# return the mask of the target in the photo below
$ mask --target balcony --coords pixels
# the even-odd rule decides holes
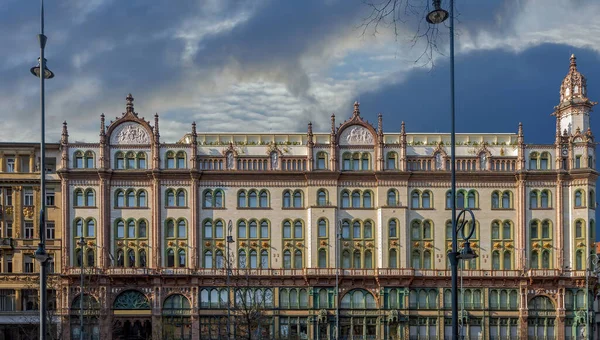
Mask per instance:
[[[14,242],[12,238],[0,238],[0,249],[9,250],[15,249],[14,248]]]

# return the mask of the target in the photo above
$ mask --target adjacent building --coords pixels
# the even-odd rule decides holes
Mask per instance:
[[[450,304],[450,275],[447,254],[451,247],[450,134],[407,133],[405,127],[385,127],[381,114],[374,125],[362,119],[358,102],[349,118],[339,122],[332,114],[329,132],[314,132],[310,122],[305,133],[197,133],[195,124],[178,142],[161,141],[158,115],[149,122],[135,112],[132,95],[127,96],[125,113],[108,123],[101,115],[98,142],[71,142],[64,122],[60,144],[49,146],[56,150],[57,174],[48,185],[60,212],[49,221],[56,221],[57,249],[55,268],[61,273],[56,292],[58,328],[64,338],[79,339],[82,315],[85,339],[226,339],[228,332],[236,339],[335,339],[336,328],[342,339],[449,339],[451,325]],[[462,264],[459,301],[463,335],[471,339],[574,339],[584,335],[597,279],[586,275],[586,263],[594,250],[596,170],[595,144],[589,116],[595,103],[588,99],[586,82],[572,55],[569,70],[560,87],[559,103],[555,108],[555,143],[547,145],[527,144],[523,127],[519,124],[516,133],[456,134],[457,206],[473,210],[477,220],[466,227],[475,229],[471,244],[480,257]],[[35,189],[35,147],[6,144],[2,159],[3,219],[3,232],[2,273],[9,253],[15,261],[28,251],[24,196],[17,196],[15,187]],[[17,182],[7,170],[9,158],[17,162],[22,153],[29,155],[29,171]],[[17,302],[21,290],[2,280]],[[9,219],[13,224],[13,236],[6,234]],[[13,201],[5,200],[9,188]],[[19,280],[27,280],[19,269]],[[23,310],[16,301],[14,311]]]

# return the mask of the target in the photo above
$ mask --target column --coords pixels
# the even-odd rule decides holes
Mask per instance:
[[[191,259],[190,263],[188,267],[193,269],[198,267],[198,260],[199,252],[197,238],[197,231],[200,227],[198,223],[199,211],[199,202],[202,202],[198,198],[198,178],[193,177],[191,181],[191,190],[190,194],[189,199],[191,210],[191,219],[188,228],[189,233],[188,244],[190,245],[189,249],[191,250],[190,259]],[[223,228],[227,228],[226,224]]]

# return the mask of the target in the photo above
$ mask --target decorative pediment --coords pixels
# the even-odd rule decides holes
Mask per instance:
[[[142,118],[139,118],[133,107],[133,98],[130,93],[127,97],[126,111],[121,117],[117,117],[115,121],[111,121],[105,134],[109,137],[110,144],[115,145],[148,144],[152,143],[153,137],[153,128],[147,121]],[[101,119],[102,126],[104,123],[104,117],[102,114]],[[159,121],[156,115],[156,123]],[[102,127],[101,129],[101,135],[103,134]]]
[[[366,121],[364,121],[360,115],[359,107],[359,103],[355,101],[353,116],[348,120],[341,124],[338,131],[337,141],[338,145],[374,145],[377,139],[376,138],[377,133],[373,126]]]

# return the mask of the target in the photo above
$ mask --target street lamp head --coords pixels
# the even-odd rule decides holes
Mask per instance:
[[[434,10],[428,13],[426,17],[426,21],[431,24],[439,24],[443,22],[449,17],[449,13],[445,10],[441,8],[441,0],[433,0],[433,2]]]
[[[464,247],[461,253],[457,255],[458,260],[459,259],[465,260],[469,260],[479,257],[471,247],[469,241],[465,241],[464,246]]]
[[[79,246],[83,248],[86,244],[86,243],[83,236],[81,236],[79,241],[77,243]]]
[[[30,69],[30,71],[34,76],[39,77],[40,77],[40,73],[41,65],[40,58],[38,58],[38,64]],[[46,63],[47,61],[44,57],[44,78],[46,79],[50,79],[54,77],[54,73],[46,67]]]
[[[227,243],[232,243],[234,242],[233,237],[229,235],[228,237],[227,235]]]

